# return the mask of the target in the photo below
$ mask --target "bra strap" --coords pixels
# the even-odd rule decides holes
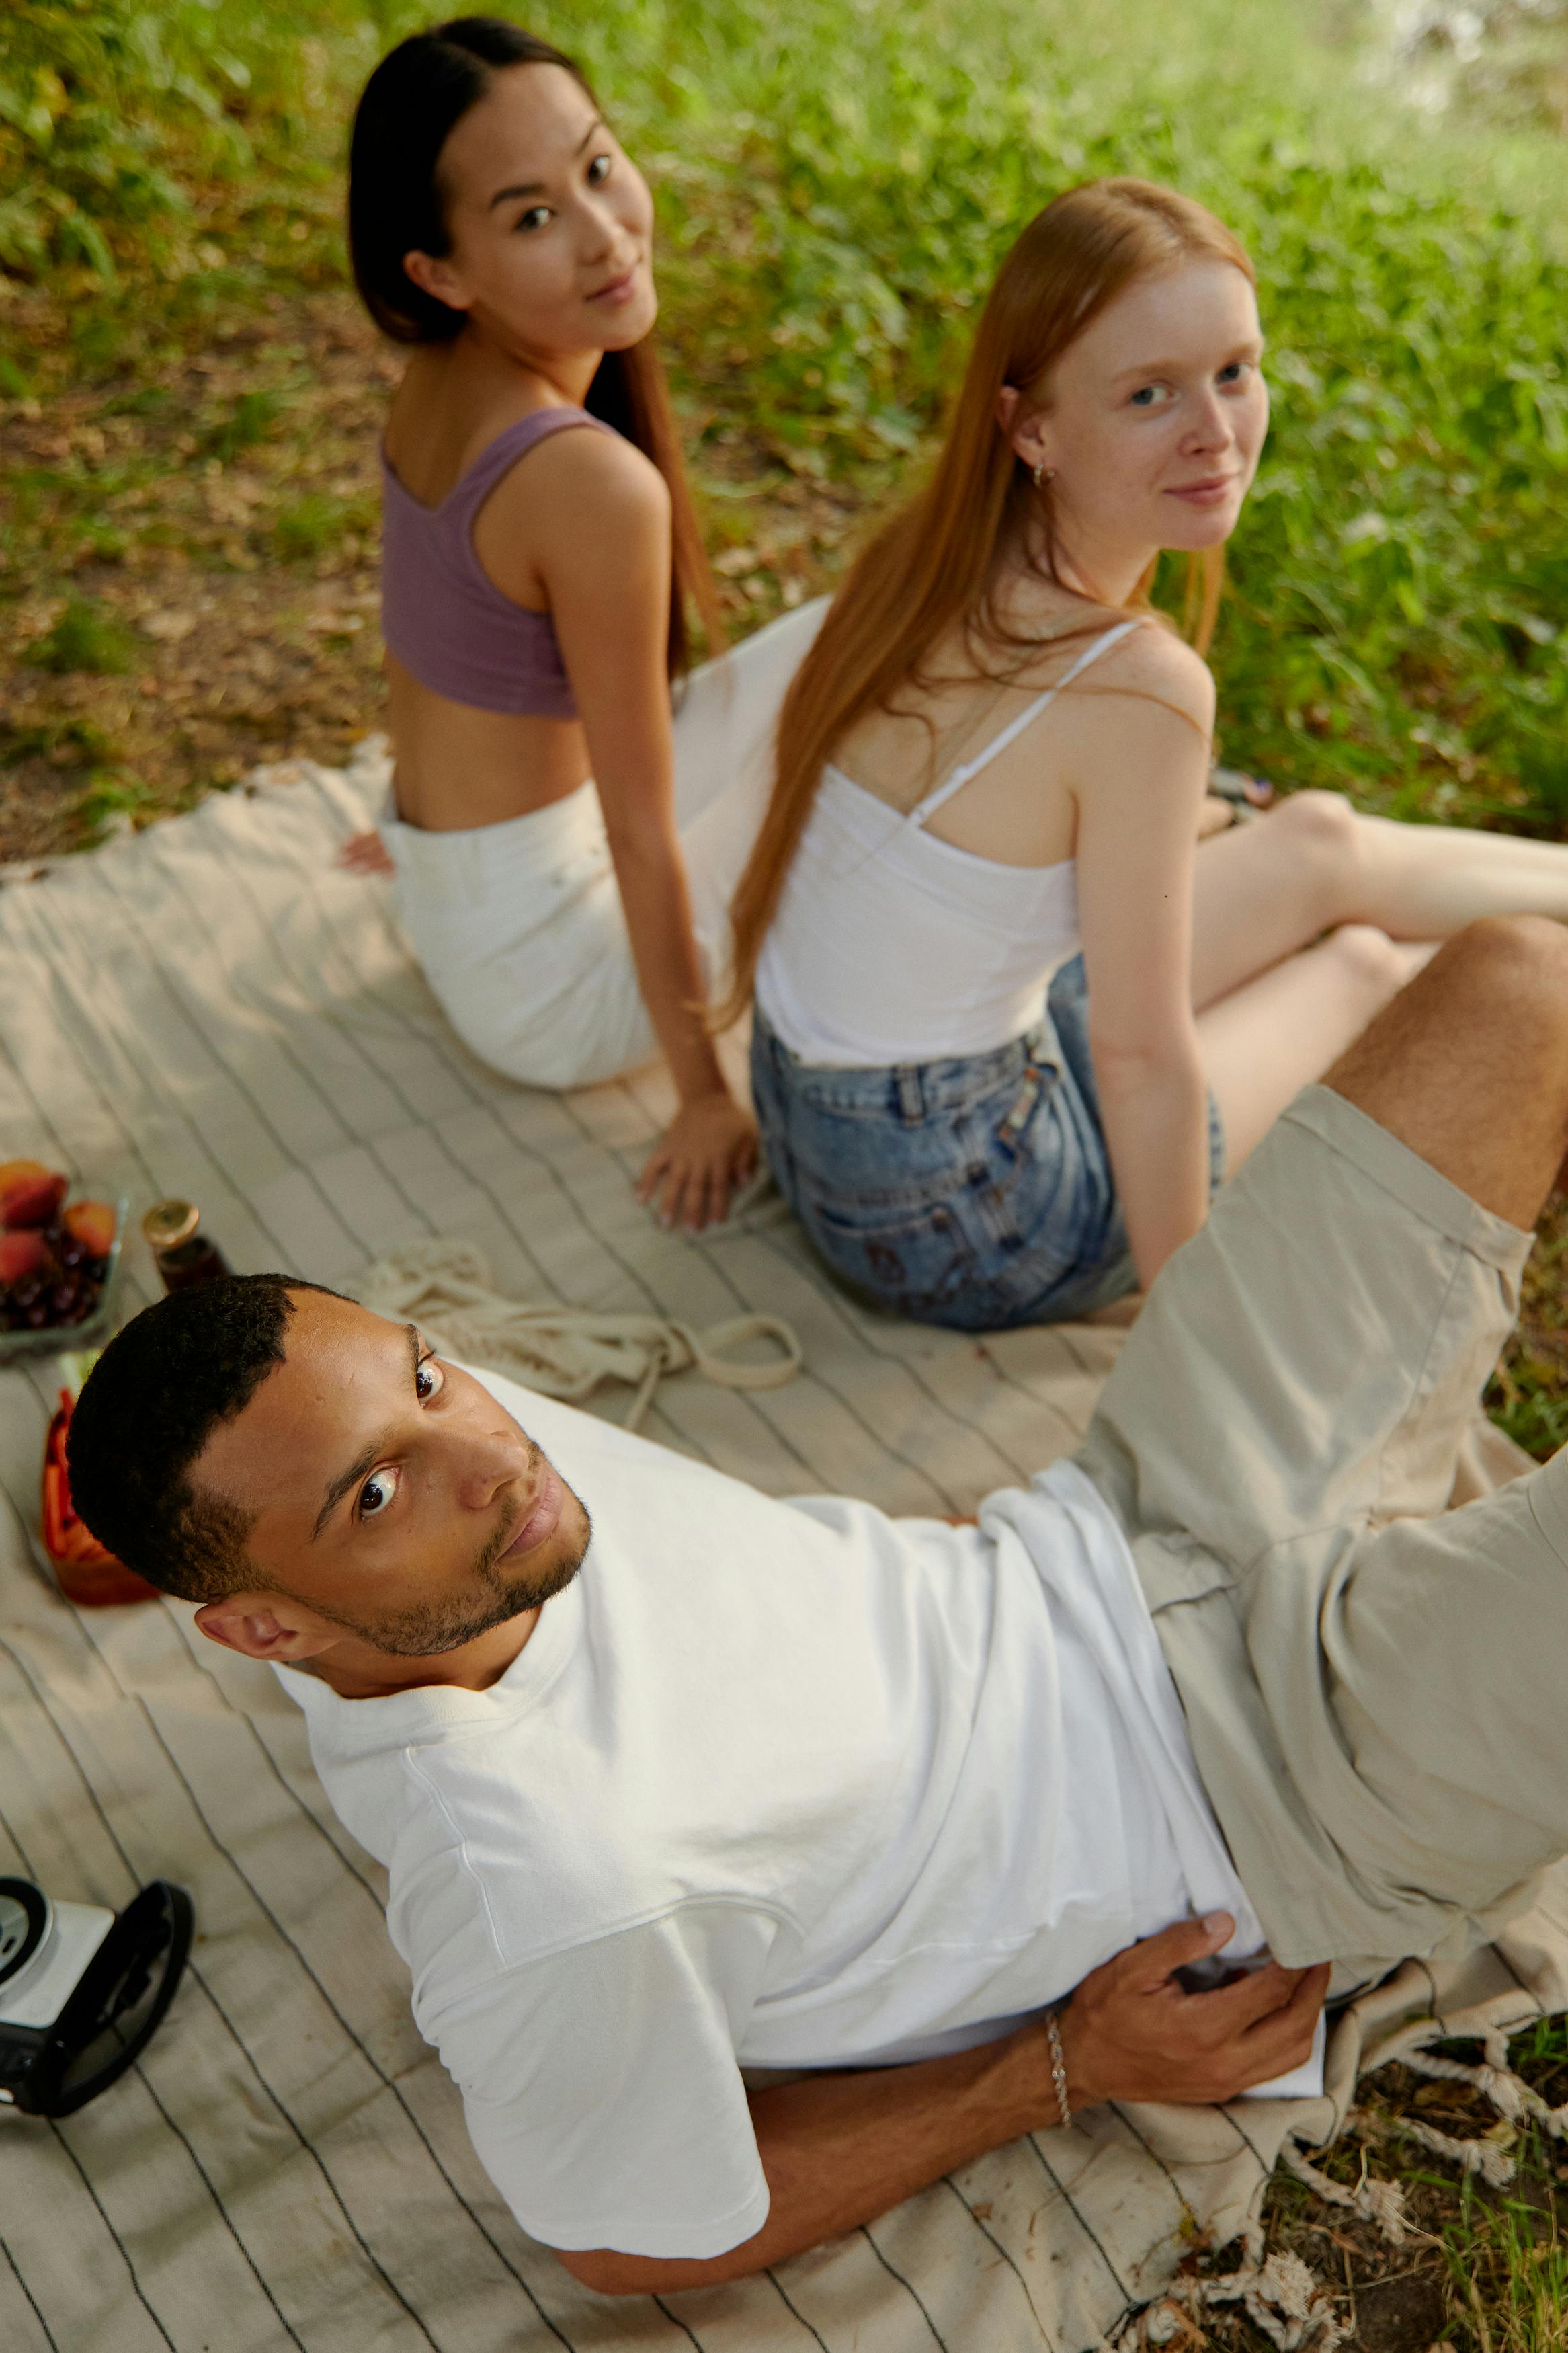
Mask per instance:
[[[585,427],[603,431],[615,430],[579,406],[560,406],[531,411],[499,434],[470,465],[438,508],[428,512],[444,516],[453,513],[465,528],[501,476],[535,445],[563,430]]]
[[[1135,617],[1116,625],[1092,642],[1072,664],[1058,682],[1034,699],[973,758],[955,768],[948,777],[912,809],[902,822],[910,828],[921,826],[991,762],[1007,748],[1083,671],[1141,625]]]

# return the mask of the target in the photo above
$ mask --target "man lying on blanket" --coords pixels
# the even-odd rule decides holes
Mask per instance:
[[[415,2015],[461,2088],[476,2149],[521,2222],[594,2288],[631,2293],[733,2279],[853,2228],[990,2147],[1106,2098],[1223,2100],[1307,2057],[1332,1962],[1342,1987],[1411,1955],[1458,1950],[1528,1900],[1531,1874],[1568,1849],[1568,1455],[1491,1498],[1446,1512],[1458,1442],[1510,1323],[1531,1226],[1568,1145],[1568,932],[1527,919],[1479,924],[1445,949],[1329,1078],[1300,1097],[1155,1284],[1077,1461],[986,1500],[976,1528],[889,1517],[856,1501],[779,1501],[574,1410],[437,1359],[420,1338],[331,1293],[265,1275],[184,1293],[138,1315],[90,1376],[71,1429],[70,1478],[88,1525],[134,1569],[199,1607],[205,1634],[275,1667],[307,1715],[316,1765],[343,1822],[389,1868],[391,1936],[413,1972]],[[1188,1966],[1268,1947],[1274,1962],[1205,1991]],[[749,2093],[742,2068],[812,2071]],[[1060,2079],[1044,2013],[1059,2003]]]

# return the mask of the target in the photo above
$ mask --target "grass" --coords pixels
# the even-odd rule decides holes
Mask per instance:
[[[1562,2353],[1568,2346],[1568,2253],[1559,2236],[1555,2211],[1543,2217],[1531,2206],[1511,2200],[1500,2208],[1478,2209],[1475,2200],[1465,2199],[1460,2221],[1448,2229],[1447,2254],[1456,2290],[1482,2353]]]
[[[204,431],[198,445],[204,452],[222,462],[230,461],[269,438],[286,406],[275,389],[250,389],[238,394]]]
[[[1510,2191],[1489,2198],[1467,2182],[1441,2233],[1453,2312],[1460,2324],[1459,2343],[1475,2353],[1568,2353],[1568,2182],[1561,2148],[1531,2126],[1519,2138],[1519,2178]],[[1515,2042],[1511,2056],[1520,2073],[1554,2104],[1568,2093],[1568,2021],[1560,2016],[1542,2021]]]
[[[1516,2152],[1521,2168],[1514,2187],[1498,2196],[1487,2196],[1467,2180],[1441,2234],[1458,2343],[1479,2353],[1568,2353],[1568,2184],[1561,2148],[1532,2126],[1520,2136]],[[1559,2016],[1542,2021],[1515,2042],[1511,2056],[1520,2073],[1553,2102],[1561,2101],[1568,2085],[1568,2021]]]
[[[1265,2194],[1264,2219],[1270,2248],[1301,2257],[1327,2295],[1355,2353],[1565,2353],[1568,2338],[1568,2151],[1532,2124],[1505,2126],[1489,2102],[1468,2085],[1431,2081],[1394,2063],[1363,2077],[1340,2140],[1313,2159],[1333,2180],[1352,2189],[1365,2176],[1397,2179],[1405,2197],[1406,2236],[1391,2246],[1373,2224],[1329,2205],[1283,2170]],[[1451,2165],[1414,2149],[1402,2127],[1415,2118],[1458,2139],[1489,2139],[1509,2148],[1518,2169],[1510,2187],[1497,2192],[1459,2176]],[[1555,2016],[1522,2031],[1510,2044],[1510,2063],[1552,2105],[1568,2095],[1568,2021]],[[1233,2308],[1206,2317],[1204,2335],[1172,2340],[1191,2353],[1267,2353],[1268,2339]],[[1242,2259],[1239,2246],[1210,2250],[1199,2243],[1187,2267],[1200,2274],[1230,2272]],[[1482,2055],[1479,2043],[1459,2042],[1442,2047],[1447,2055],[1473,2063]]]
[[[117,676],[133,668],[137,653],[136,638],[115,616],[90,600],[75,596],[68,601],[51,628],[33,640],[25,656],[29,666],[57,674],[80,671]]]
[[[288,562],[319,557],[323,552],[355,533],[363,534],[375,530],[376,513],[374,501],[363,492],[345,498],[311,492],[278,509],[272,526],[272,540],[278,554]]]
[[[1568,818],[1568,405],[1564,147],[1523,103],[1544,16],[1531,8],[1518,69],[1493,76],[1493,114],[1448,129],[1399,111],[1354,1],[1155,1],[1100,36],[1066,0],[1004,0],[983,13],[937,0],[801,0],[786,15],[760,0],[565,0],[537,21],[585,58],[661,193],[667,331],[700,470],[712,481],[837,486],[858,518],[880,505],[928,441],[955,378],[974,307],[1014,227],[1062,184],[1096,172],[1131,170],[1174,181],[1217,206],[1258,257],[1271,340],[1277,421],[1258,489],[1234,549],[1233,594],[1216,652],[1227,753],[1288,785],[1348,785],[1365,804],[1408,817],[1466,818],[1557,832]],[[40,0],[0,33],[0,270],[37,338],[4,337],[14,399],[101,382],[119,412],[157,420],[157,369],[279,297],[342,283],[337,170],[348,103],[374,54],[422,16],[397,0],[275,0],[241,11],[174,0]],[[351,497],[310,488],[252,517],[244,543],[259,560],[309,561],[364,523]],[[114,491],[92,459],[22,491],[7,576],[59,553],[56,512]],[[264,382],[198,421],[194,455],[226,465],[289,432],[288,387]],[[100,517],[68,545],[112,564],[136,533]],[[1345,72],[1342,42],[1361,31],[1362,72]]]

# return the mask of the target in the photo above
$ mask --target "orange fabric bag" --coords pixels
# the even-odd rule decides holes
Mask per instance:
[[[158,1590],[127,1567],[100,1544],[76,1513],[70,1498],[66,1459],[66,1442],[73,1405],[71,1391],[61,1388],[59,1407],[53,1418],[47,1436],[42,1472],[41,1527],[44,1546],[63,1595],[79,1607],[110,1606],[156,1599]]]

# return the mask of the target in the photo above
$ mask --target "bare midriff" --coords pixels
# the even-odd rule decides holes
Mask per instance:
[[[564,799],[585,781],[590,772],[585,737],[580,721],[490,712],[452,701],[423,686],[395,657],[386,655],[396,809],[405,823],[433,832],[465,830],[507,821]]]

